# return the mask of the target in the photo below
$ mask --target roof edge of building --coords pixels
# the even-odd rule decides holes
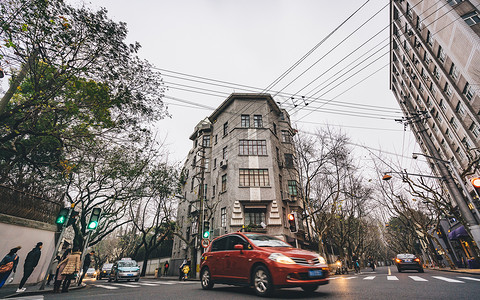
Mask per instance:
[[[279,107],[270,94],[256,93],[233,93],[210,115],[208,118],[213,124],[220,113],[221,114],[234,100],[244,100],[251,99],[249,100],[258,99],[265,99],[279,114],[281,111]]]

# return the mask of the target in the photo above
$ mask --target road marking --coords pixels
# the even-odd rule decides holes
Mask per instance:
[[[343,279],[347,279],[346,280],[357,278],[357,276],[353,276],[355,277],[347,277]]]
[[[177,283],[178,282],[164,281],[159,281],[158,284],[168,285],[172,285]]]
[[[100,285],[95,285],[93,286],[98,287],[106,289],[117,289],[119,288],[114,286]]]
[[[409,276],[412,280],[417,281],[429,281],[421,277],[417,276]]]
[[[154,283],[141,282],[137,283],[140,285],[151,286],[157,286],[157,283],[153,284]]]
[[[388,275],[391,275],[391,270],[389,266],[388,269]]]
[[[400,280],[395,276],[387,276],[387,280]]]
[[[455,283],[465,283],[462,281],[450,278],[448,278],[440,276],[431,276],[434,278],[445,281]]]
[[[368,276],[363,279],[365,280],[372,280],[377,276]]]
[[[342,277],[330,277],[327,279],[331,280],[338,279]]]
[[[131,287],[140,287],[140,286],[133,284],[126,284],[118,283],[114,283],[115,286]]]
[[[476,281],[480,281],[480,279],[479,278],[465,277],[457,277],[463,279]]]
[[[31,296],[27,296],[19,297],[15,297],[16,299],[25,300],[43,300],[44,298],[44,296],[42,295],[35,295]]]

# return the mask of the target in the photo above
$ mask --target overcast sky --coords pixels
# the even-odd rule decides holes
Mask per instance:
[[[251,91],[260,91],[266,88],[313,48],[319,45],[301,64],[270,90],[273,95],[280,91],[285,94],[275,96],[276,101],[289,111],[295,127],[303,134],[314,132],[316,128],[328,124],[340,128],[350,136],[353,143],[409,157],[418,147],[410,131],[404,132],[403,125],[393,120],[402,116],[400,109],[389,87],[388,29],[381,30],[389,25],[389,0],[370,0],[362,9],[330,36],[333,31],[362,5],[367,0],[339,0],[335,1],[303,0],[150,0],[92,0],[88,5],[94,8],[106,7],[112,20],[126,22],[129,32],[129,42],[137,41],[143,46],[139,54],[161,70],[167,87],[165,99],[172,117],[161,121],[158,125],[158,138],[165,139],[173,160],[182,161],[193,145],[188,138],[196,124],[212,112],[208,107],[216,108],[231,92],[247,92],[240,86],[249,86]],[[393,160],[403,162],[403,168],[413,168],[411,159],[391,155]],[[355,69],[349,70],[370,55],[374,55]],[[346,75],[333,82],[338,71]],[[286,93],[294,95],[296,107]],[[308,107],[302,100],[301,96],[306,96]],[[368,152],[364,152],[363,158],[368,159]]]

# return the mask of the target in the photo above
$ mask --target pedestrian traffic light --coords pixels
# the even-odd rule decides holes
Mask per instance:
[[[67,220],[69,212],[69,209],[67,208],[62,208],[58,214],[56,220],[56,224],[61,225],[63,225]]]
[[[480,177],[476,177],[471,179],[471,183],[473,186],[476,192],[478,197],[480,197]]]
[[[289,228],[292,233],[296,233],[298,230],[296,220],[296,214],[297,213],[293,212],[289,214],[288,215]]]
[[[203,234],[203,238],[207,239],[208,237],[209,239],[210,233],[210,223],[208,221],[204,221]]]
[[[101,213],[101,208],[93,208],[92,213],[90,219],[88,223],[87,229],[89,230],[93,230],[97,228],[99,221]]]

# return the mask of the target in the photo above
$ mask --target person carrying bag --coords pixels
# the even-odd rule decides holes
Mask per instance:
[[[21,249],[21,246],[17,246],[9,251],[9,253],[4,257],[0,263],[0,288],[4,285],[7,280],[12,272],[15,274],[19,259],[19,256],[16,254],[19,249]],[[13,279],[14,275],[13,274],[9,281],[9,283],[13,281]]]
[[[69,287],[72,279],[74,279],[77,275],[80,270],[81,266],[81,253],[78,248],[74,248],[72,253],[69,255],[67,257],[64,261],[60,262],[59,267],[64,266],[60,276],[59,275],[59,280],[63,280],[62,289],[62,293],[68,292]],[[58,287],[57,290],[58,293]]]

